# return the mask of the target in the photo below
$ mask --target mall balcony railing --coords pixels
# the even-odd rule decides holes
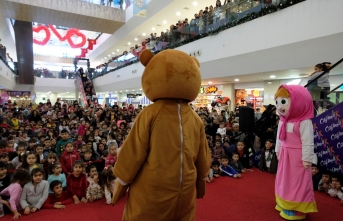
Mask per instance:
[[[318,115],[324,112],[337,104],[343,102],[343,58],[337,62],[333,65],[328,62],[323,62],[322,64],[323,66],[328,65],[329,68],[327,68],[320,72],[314,72],[310,74],[308,78],[308,82],[305,86],[309,91],[312,95],[315,112]]]
[[[113,1],[105,0],[80,0],[82,1],[90,3],[95,4],[111,7],[115,7],[117,8],[124,9],[124,4],[123,6],[124,1],[121,1],[121,4],[117,5],[113,3],[115,2],[112,0]],[[126,6],[125,8],[127,8]]]
[[[176,48],[188,43],[201,39],[210,35],[214,35],[220,32],[271,13],[275,12],[304,1],[306,0],[234,0],[218,8],[214,9],[205,14],[193,19],[188,23],[183,23],[185,24],[178,28],[171,26],[170,31],[168,31],[159,37],[152,37],[146,47],[154,53],[157,53],[163,50]],[[96,78],[130,65],[139,61],[137,57],[134,56],[135,53],[129,53],[102,65],[94,72],[92,78]],[[129,59],[124,58],[129,56]]]
[[[6,47],[5,47],[2,45],[0,45],[0,60],[11,70],[13,74],[17,75],[17,71],[15,71],[15,67],[14,63],[10,58],[9,60],[6,52]]]
[[[35,69],[34,72],[35,77],[40,78],[51,78],[68,79],[76,79],[76,73],[73,71],[64,70],[60,71],[51,71],[47,69],[42,68],[44,69],[39,68],[41,69]]]

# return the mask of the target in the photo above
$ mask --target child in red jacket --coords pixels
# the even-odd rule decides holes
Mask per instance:
[[[78,128],[78,129],[77,133],[83,137],[81,138],[83,138],[88,128],[84,119],[83,121],[82,119],[81,124]]]
[[[67,207],[65,205],[72,203],[73,201],[72,197],[69,192],[63,192],[62,183],[62,182],[58,180],[55,180],[50,183],[50,188],[53,192],[53,194],[50,194],[47,199],[44,203],[42,208],[47,209],[52,209],[54,208],[59,209],[63,209]]]
[[[80,160],[76,161],[73,166],[73,173],[68,176],[67,181],[67,190],[72,196],[75,204],[86,203],[87,203],[86,195],[88,186],[87,176],[83,173],[84,167],[84,163]]]
[[[62,166],[62,170],[66,175],[67,176],[71,174],[72,172],[73,166],[75,162],[75,161],[80,160],[80,156],[76,150],[74,150],[74,147],[72,142],[68,142],[67,141],[65,149],[67,150],[61,155],[60,162]]]

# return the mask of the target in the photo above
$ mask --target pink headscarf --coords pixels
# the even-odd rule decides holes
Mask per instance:
[[[284,140],[286,136],[286,128],[287,122],[297,122],[313,118],[314,116],[313,102],[310,94],[306,88],[302,86],[296,85],[281,85],[278,90],[283,87],[284,88],[289,92],[290,96],[291,103],[290,104],[290,108],[288,113],[285,117],[281,115],[280,116],[282,123],[280,130],[279,138],[280,140]]]

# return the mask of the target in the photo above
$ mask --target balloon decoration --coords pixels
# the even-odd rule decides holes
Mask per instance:
[[[81,48],[81,54],[81,55],[75,57],[80,58],[84,58],[88,52],[88,50],[93,50],[93,45],[96,45],[96,39],[87,39],[85,35],[81,33],[79,29],[72,28],[68,29],[65,35],[66,36],[61,36],[61,35],[56,29],[53,25],[49,24],[48,26],[43,25],[39,25],[39,26],[33,28],[33,31],[37,33],[44,31],[46,35],[44,39],[40,41],[36,39],[32,39],[34,43],[42,46],[46,45],[49,41],[51,37],[51,31],[61,42],[67,41],[71,48]],[[82,38],[80,43],[75,43],[72,38],[74,36]],[[88,41],[88,46],[87,48],[82,48],[83,46],[84,47],[87,41]]]
[[[81,48],[81,54],[75,57],[78,58],[85,58],[87,53],[88,53],[89,50],[93,50],[93,45],[96,45],[96,39],[87,39],[88,43],[88,47],[86,48]]]
[[[46,35],[46,36],[42,41],[36,40],[38,39],[33,39],[33,41],[34,43],[42,46],[46,45],[49,41],[51,37],[51,35],[50,31],[48,27],[41,25],[43,26],[38,26],[34,28],[33,27],[33,31],[39,33],[40,31],[44,31]]]

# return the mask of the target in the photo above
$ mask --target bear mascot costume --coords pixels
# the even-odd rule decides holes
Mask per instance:
[[[276,151],[279,161],[275,184],[276,206],[276,210],[280,211],[280,216],[287,220],[300,220],[306,218],[306,213],[317,212],[317,208],[314,196],[311,167],[315,155],[314,150],[314,136],[311,118],[314,116],[312,97],[305,87],[297,85],[281,85],[275,95],[277,110],[280,116],[280,122],[278,126],[276,146]]]
[[[202,198],[205,194],[205,180],[208,175],[210,167],[210,154],[203,123],[199,116],[193,111],[188,103],[197,97],[201,84],[200,65],[197,59],[177,50],[166,50],[154,55],[148,50],[144,50],[140,56],[140,62],[146,67],[142,76],[142,84],[143,90],[148,99],[154,102],[143,110],[137,117],[133,127],[118,154],[118,159],[114,167],[114,173],[117,178],[113,195],[113,205],[128,192],[128,196],[122,220],[137,221],[176,221],[188,221],[195,220],[195,206],[196,198]]]

